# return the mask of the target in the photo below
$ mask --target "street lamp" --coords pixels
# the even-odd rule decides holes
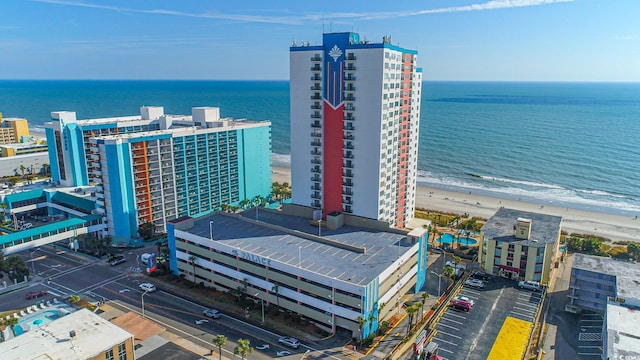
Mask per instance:
[[[34,277],[36,275],[35,268],[35,264],[33,260],[33,255],[37,250],[38,252],[39,248],[36,248],[32,250],[30,255],[31,259],[32,267],[32,273]]]
[[[438,286],[439,284],[438,289],[438,296],[441,296],[441,278],[440,274],[437,273],[433,271],[431,271],[431,273],[437,276],[438,276]]]
[[[145,318],[145,310],[144,301],[144,297],[149,291],[150,290],[146,290],[141,296],[142,313],[142,317]]]
[[[253,296],[255,297],[259,299],[260,299],[261,303],[262,317],[262,323],[264,326],[265,320],[264,305],[264,301],[263,299],[259,297],[259,293],[257,293]]]
[[[213,225],[213,221],[211,221],[209,222],[210,228],[210,240],[213,240],[213,231],[212,233]]]

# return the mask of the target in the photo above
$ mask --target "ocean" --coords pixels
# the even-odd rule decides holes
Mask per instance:
[[[632,216],[640,213],[640,83],[546,83],[524,82],[425,82],[423,86],[419,152],[419,183],[441,189],[467,192],[572,208]],[[7,117],[27,117],[34,132],[41,131],[51,111],[76,111],[78,119],[132,115],[138,114],[141,105],[160,105],[170,114],[189,114],[194,106],[220,106],[222,116],[272,121],[272,164],[279,166],[289,166],[289,83],[284,81],[15,81],[1,80],[0,85],[0,111]]]

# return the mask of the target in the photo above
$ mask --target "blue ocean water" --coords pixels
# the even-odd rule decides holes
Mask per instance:
[[[419,155],[419,182],[437,188],[477,193],[540,203],[619,214],[634,215],[640,213],[640,83],[529,83],[507,82],[424,82],[423,87]],[[35,130],[48,120],[50,112],[61,110],[76,111],[79,119],[139,114],[140,105],[161,105],[169,114],[189,114],[193,106],[220,106],[222,116],[272,121],[272,152],[275,165],[286,166],[289,161],[289,84],[285,81],[0,81],[0,111],[7,117],[26,117]]]

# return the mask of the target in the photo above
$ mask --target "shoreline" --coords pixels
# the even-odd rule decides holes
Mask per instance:
[[[463,214],[467,213],[473,216],[489,219],[501,206],[513,209],[524,211],[548,214],[563,217],[562,229],[569,233],[577,233],[598,235],[616,241],[637,241],[640,237],[640,220],[634,217],[582,210],[568,207],[560,207],[552,205],[542,205],[529,202],[498,197],[444,190],[418,184],[416,195],[416,208]],[[290,167],[272,166],[272,182],[291,182]]]

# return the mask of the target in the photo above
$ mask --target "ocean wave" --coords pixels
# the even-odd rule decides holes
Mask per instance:
[[[640,212],[640,204],[632,198],[599,190],[585,190],[569,189],[559,186],[539,186],[536,182],[519,181],[515,180],[510,182],[514,185],[525,185],[529,183],[536,184],[532,186],[500,186],[492,186],[491,182],[473,181],[435,175],[429,172],[419,171],[417,180],[420,185],[429,186],[455,191],[464,192],[472,191],[476,193],[507,199],[522,200],[529,202],[575,208],[579,209],[629,215]],[[481,177],[474,177],[481,180]]]
[[[271,158],[272,166],[281,167],[285,167],[290,168],[291,166],[291,158],[290,154],[285,154],[271,153]]]
[[[487,176],[480,175],[476,174],[468,173],[470,176],[483,179],[483,180],[508,183],[544,188],[557,189],[563,189],[563,187],[558,185],[549,184],[534,182],[523,180],[518,180],[503,178]]]

